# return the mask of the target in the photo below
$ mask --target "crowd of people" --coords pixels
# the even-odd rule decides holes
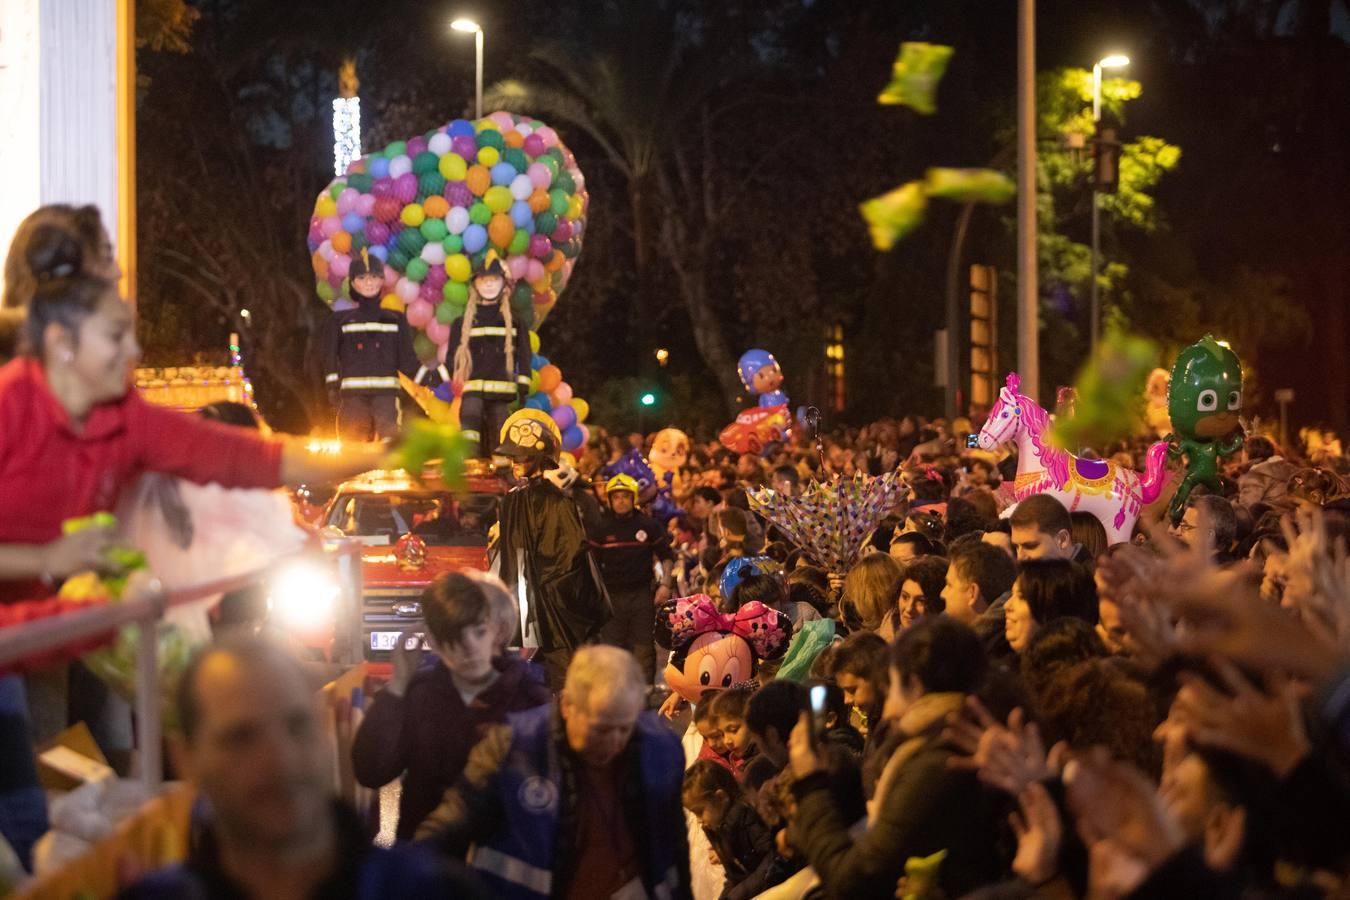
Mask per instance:
[[[697,443],[666,483],[675,512],[664,518],[649,487],[605,471],[651,439],[594,432],[571,480],[543,487],[573,499],[611,615],[591,640],[569,652],[552,680],[520,648],[520,595],[486,572],[441,576],[421,596],[424,633],[397,641],[389,679],[375,695],[353,740],[352,773],[370,789],[401,781],[393,847],[376,847],[377,817],[337,801],[313,688],[293,656],[263,638],[232,636],[198,652],[177,687],[173,767],[202,798],[185,863],[144,876],[124,897],[467,897],[654,898],[1259,897],[1336,896],[1350,891],[1350,840],[1336,823],[1350,811],[1350,505],[1346,458],[1334,437],[1318,430],[1298,450],[1254,434],[1225,470],[1222,493],[1196,489],[1178,521],[1164,520],[1166,492],[1125,543],[1110,544],[1102,523],[1041,493],[1010,504],[1015,459],[966,448],[975,423],[909,417],[819,436],[800,434],[755,456]],[[151,408],[125,385],[136,342],[97,217],[66,207],[26,223],[7,261],[5,306],[24,313],[16,359],[0,370],[0,490],[0,602],[13,610],[99,560],[114,536],[96,530],[62,536],[61,522],[96,510],[145,471],[253,488],[316,480],[370,467],[373,448],[315,459],[297,443]],[[829,571],[750,501],[758,487],[793,496],[812,480],[897,473],[907,488],[846,571]],[[35,799],[22,678],[0,679],[0,833],[25,861],[32,847]],[[678,615],[710,621],[755,647],[740,661],[689,668],[705,646],[670,640]],[[1141,463],[1142,443],[1108,449],[1123,464]],[[231,454],[195,452],[228,441]]]

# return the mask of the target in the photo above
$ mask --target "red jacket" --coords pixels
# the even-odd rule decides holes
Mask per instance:
[[[71,426],[69,417],[50,390],[39,361],[21,357],[0,368],[0,543],[44,544],[60,536],[62,521],[114,508],[118,495],[145,471],[161,472],[200,483],[216,482],[228,487],[275,487],[280,485],[281,444],[250,430],[209,422],[199,417],[151,405],[132,389],[119,400],[94,407],[78,434]],[[39,586],[0,581],[0,603],[42,594]]]

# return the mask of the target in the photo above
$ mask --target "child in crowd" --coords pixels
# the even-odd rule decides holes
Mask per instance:
[[[718,692],[714,691],[706,691],[701,699],[694,707],[692,719],[695,727],[702,739],[702,746],[697,756],[697,760],[710,760],[724,766],[735,774],[735,770],[721,732],[717,727],[712,715],[713,701]]]
[[[712,702],[711,715],[716,729],[720,732],[735,774],[739,780],[743,773],[745,764],[753,752],[753,742],[751,733],[746,721],[746,713],[753,691],[747,687],[733,687],[719,693]]]
[[[700,760],[687,770],[684,780],[683,805],[698,819],[726,873],[726,881],[721,900],[736,900],[757,896],[764,887],[764,879],[772,859],[773,835],[744,796],[734,776],[725,768],[710,760]]]
[[[421,602],[427,630],[420,643],[411,635],[402,636],[394,651],[393,674],[388,684],[376,695],[354,739],[352,754],[355,779],[374,790],[403,775],[396,837],[411,840],[419,824],[438,805],[444,792],[458,780],[471,750],[490,725],[504,722],[507,714],[547,704],[551,694],[525,660],[502,653],[514,630],[514,603],[503,585],[493,577],[474,572],[458,572],[440,576],[423,593]],[[424,660],[422,646],[431,652]]]

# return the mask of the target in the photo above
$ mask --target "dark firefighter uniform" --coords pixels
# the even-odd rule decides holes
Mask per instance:
[[[654,561],[660,559],[664,564],[666,585],[672,581],[674,556],[667,528],[636,508],[637,483],[627,476],[619,475],[609,481],[607,493],[626,489],[634,494],[634,510],[622,516],[607,508],[589,531],[589,540],[599,564],[614,614],[600,635],[604,642],[627,649],[634,654],[648,681],[653,679],[655,667],[654,625]]]
[[[325,383],[331,400],[337,408],[338,432],[344,440],[367,441],[397,437],[400,426],[400,373],[412,378],[425,375],[413,349],[411,329],[402,313],[380,307],[379,290],[373,297],[360,295],[353,286],[350,291],[357,308],[334,313],[328,323],[324,346]],[[383,275],[383,264],[364,249],[351,262],[350,277],[353,283],[361,274]]]

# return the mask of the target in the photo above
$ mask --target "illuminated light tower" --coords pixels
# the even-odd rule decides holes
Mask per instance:
[[[333,117],[335,176],[345,175],[351,162],[361,156],[361,132],[359,88],[354,59],[347,58],[339,68],[339,96],[332,101]]]

